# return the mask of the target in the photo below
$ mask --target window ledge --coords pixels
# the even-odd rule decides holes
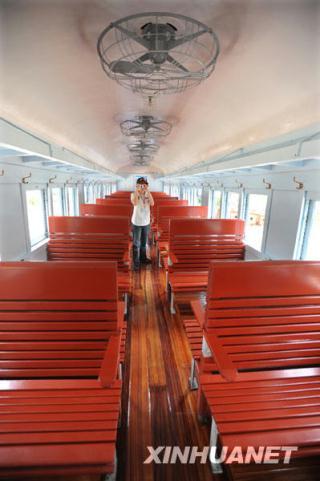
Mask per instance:
[[[253,256],[254,257],[259,259],[266,260],[269,258],[263,254],[264,253],[254,248],[249,245],[246,245],[246,253],[245,258]]]
[[[31,247],[30,253],[31,252],[33,252],[38,249],[44,245],[48,243],[49,238],[46,237],[46,238],[40,241]]]

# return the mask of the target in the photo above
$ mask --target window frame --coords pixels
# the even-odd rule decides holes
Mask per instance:
[[[249,195],[267,195],[267,200],[265,212],[265,219],[264,223],[263,230],[261,245],[261,249],[259,250],[252,246],[248,244],[247,247],[260,254],[264,254],[265,250],[269,225],[271,206],[271,191],[264,189],[246,189],[243,191],[242,214],[242,219],[247,222],[248,199]]]
[[[208,218],[213,219],[220,219],[222,218],[223,208],[224,190],[219,188],[213,189],[215,188],[210,188],[208,194]],[[221,193],[220,212],[220,217],[215,217],[213,216],[214,212],[215,196],[217,192]]]
[[[320,192],[305,192],[303,199],[301,210],[301,213],[297,235],[296,244],[293,258],[299,260],[305,260],[304,255],[306,251],[307,247],[308,239],[308,235],[311,229],[311,223],[313,212],[313,208],[316,202],[320,202]]]
[[[221,215],[221,218],[229,219],[233,219],[231,217],[229,218],[226,217],[227,215],[228,198],[230,193],[235,193],[239,195],[238,209],[238,213],[236,219],[240,219],[241,217],[242,211],[241,213],[242,207],[242,203],[243,205],[242,198],[242,191],[240,191],[237,189],[226,189],[225,191],[224,189],[223,217]]]
[[[64,189],[65,195],[64,193],[65,199],[65,215],[70,216],[78,216],[79,214],[79,199],[78,186],[75,184],[66,184]],[[73,191],[73,198],[75,209],[75,213],[71,214],[70,211],[70,206],[69,202],[68,189],[70,189],[70,187]]]
[[[48,211],[50,216],[54,216],[55,215],[53,211],[53,203],[52,190],[57,188],[61,190],[62,206],[62,215],[63,217],[66,213],[66,206],[65,193],[64,184],[52,184],[48,185]]]
[[[38,184],[30,184],[22,185],[22,192],[21,190],[22,198],[22,205],[24,220],[25,218],[24,226],[27,251],[32,252],[36,250],[48,241],[49,235],[48,217],[49,213],[48,190],[48,184],[40,183]],[[29,226],[28,210],[27,201],[27,191],[32,191],[35,190],[39,190],[42,192],[42,196],[44,209],[45,233],[43,238],[36,242],[37,243],[32,244]]]

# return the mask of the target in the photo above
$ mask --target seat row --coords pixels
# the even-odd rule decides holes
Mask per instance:
[[[244,222],[240,220],[217,220],[207,219],[205,208],[171,205],[158,207],[157,232],[158,252],[167,271],[167,281],[171,296],[171,312],[175,312],[173,294],[183,292],[190,301],[195,316],[184,321],[193,359],[190,379],[192,388],[198,387],[198,415],[201,420],[209,419],[211,423],[210,443],[211,447],[248,450],[269,446],[288,446],[293,448],[292,453],[294,458],[306,459],[308,464],[316,463],[320,453],[320,262],[302,261],[267,261],[251,262],[245,261]],[[205,302],[191,299],[191,294],[206,292]],[[221,473],[221,465],[213,462],[212,467],[214,472]],[[229,476],[233,478],[233,471],[229,469]]]
[[[121,378],[119,374],[119,364],[124,313],[124,304],[118,300],[117,281],[117,267],[115,262],[62,262],[0,262],[0,330],[1,342],[0,379],[0,479],[23,478],[29,476],[99,474],[112,474],[115,466],[116,441],[121,395]]]
[[[0,314],[1,318],[0,403],[2,407],[0,415],[0,480],[28,476],[98,474],[113,475],[115,464],[115,448],[121,396],[121,361],[124,362],[125,326],[124,318],[125,306],[119,299],[130,288],[128,270],[130,242],[130,205],[112,206],[112,210],[101,212],[108,205],[81,206],[81,217],[49,217],[48,262],[9,262],[0,264]]]
[[[308,458],[310,463],[320,456],[320,263],[309,261],[262,261],[258,262],[212,262],[210,266],[205,308],[200,301],[192,301],[195,320],[187,321],[188,337],[191,342],[194,363],[198,363],[197,381],[199,385],[198,398],[198,413],[201,420],[209,418],[211,422],[210,445],[231,450],[237,446],[245,452],[251,447],[258,451],[259,447],[272,446],[293,446],[293,457]],[[200,325],[201,337],[195,347],[195,333]],[[213,462],[212,467],[215,472],[221,472],[221,466]]]

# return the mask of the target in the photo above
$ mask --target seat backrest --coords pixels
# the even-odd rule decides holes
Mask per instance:
[[[126,216],[49,216],[49,231],[50,235],[64,234],[86,234],[90,235],[97,234],[118,234],[129,235],[129,222]]]
[[[235,219],[207,219],[185,218],[183,219],[174,219],[170,221],[169,246],[169,251],[173,253],[177,260],[172,269],[185,271],[194,270],[204,271],[209,269],[209,265],[212,260],[244,260],[245,246],[243,242],[244,230],[244,220]]]
[[[96,205],[112,206],[119,205],[124,205],[128,206],[128,205],[132,206],[131,200],[128,196],[128,198],[118,196],[120,197],[112,197],[104,199],[96,199]]]
[[[130,197],[131,191],[118,191],[113,193],[106,197]]]
[[[260,261],[256,262],[234,262],[212,263],[210,267],[207,300],[205,327],[207,333],[214,336],[218,349],[214,356],[221,356],[221,365],[231,364],[235,371],[266,370],[278,368],[288,368],[320,366],[320,262],[306,261]]]
[[[49,217],[49,231],[48,254],[48,260],[113,260],[118,262],[118,268],[127,270],[128,266],[125,257],[129,251],[130,233],[130,226],[128,217],[110,217],[98,216],[66,217]]]
[[[155,199],[155,204],[157,207],[159,206],[170,205],[179,206],[184,206],[188,205],[188,200],[180,199],[172,197],[167,198],[163,198],[162,197]]]
[[[129,204],[120,204],[116,203],[111,205],[107,203],[102,205],[96,204],[80,204],[80,216],[98,216],[100,215],[105,216],[122,216],[131,217],[133,210],[133,206]]]
[[[189,201],[185,200],[180,200],[176,198],[164,198],[166,199],[158,198],[160,199],[155,199],[154,204],[153,208],[152,206],[152,211],[154,223],[158,223],[158,219],[159,207],[162,206],[176,206],[174,207],[183,206],[187,206]]]
[[[157,191],[153,192],[151,192],[154,198],[163,198],[170,197],[169,195],[163,192]]]
[[[98,377],[107,346],[111,336],[119,332],[119,324],[117,314],[117,282],[115,262],[87,262],[83,263],[67,262],[1,262],[0,267],[0,333],[1,339],[0,379],[61,378]]]
[[[187,206],[163,205],[159,205],[157,208],[157,212],[158,224],[160,228],[161,224],[163,218],[169,218],[167,217],[174,218],[178,217],[208,218],[208,206]]]

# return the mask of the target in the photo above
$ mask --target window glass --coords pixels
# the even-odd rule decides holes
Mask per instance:
[[[239,215],[239,203],[240,197],[239,193],[235,192],[228,192],[227,197],[227,199],[226,218],[235,219],[237,219]]]
[[[64,212],[63,205],[63,196],[62,189],[57,187],[50,189],[52,205],[52,215],[55,216],[63,216]]]
[[[67,187],[67,196],[68,214],[70,216],[75,216],[76,214],[75,194],[75,190],[74,187]]]
[[[220,191],[214,191],[213,195],[212,210],[212,217],[215,218],[221,218],[222,197],[222,192]]]
[[[268,196],[261,194],[247,194],[246,214],[245,219],[246,223],[245,230],[245,240],[247,244],[256,249],[260,251],[262,246],[263,234],[264,230],[265,218]]]
[[[320,201],[310,201],[309,203],[307,216],[305,233],[303,243],[302,254],[301,258],[305,260],[320,260]]]
[[[46,238],[47,234],[46,210],[45,201],[45,195],[44,190],[39,189],[35,190],[26,190],[26,196],[27,210],[29,233],[31,247]]]
[[[195,188],[194,191],[194,205],[197,206],[201,206],[202,202],[202,188]]]
[[[88,184],[84,184],[84,199],[85,203],[89,203],[89,188]]]

